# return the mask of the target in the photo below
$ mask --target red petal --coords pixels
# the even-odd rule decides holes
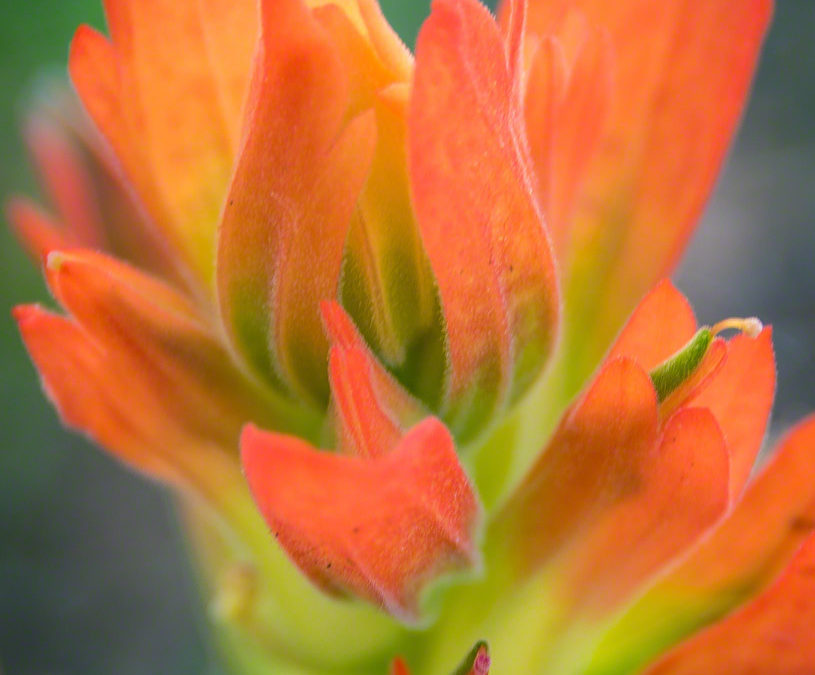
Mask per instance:
[[[761,446],[774,399],[776,380],[776,370],[772,342],[772,331],[768,327],[756,339],[741,334],[727,342],[727,358],[722,367],[701,390],[700,394],[693,400],[693,405],[710,408],[723,431],[731,459],[731,498],[735,499],[741,492],[750,474]]]
[[[658,446],[656,394],[648,375],[631,360],[619,358],[606,364],[580,401],[566,414],[553,438],[498,520],[494,531],[507,538],[508,545],[519,557],[517,562],[522,573],[528,573],[538,568],[582,531],[595,524],[605,510],[636,495],[635,488],[647,488],[639,479],[652,463],[652,455]]]
[[[410,671],[405,661],[401,658],[397,657],[392,662],[390,671],[390,675],[411,675]]]
[[[683,552],[717,521],[728,505],[728,455],[722,435],[713,416],[707,410],[686,408],[673,416],[664,427],[660,443],[638,461],[637,473],[629,476],[628,491],[601,516],[591,532],[582,535],[583,541],[567,556],[564,564],[571,588],[567,593],[573,602],[590,604],[594,609],[606,612],[630,597],[635,590],[676,556]]]
[[[684,593],[726,596],[739,589],[743,593],[772,577],[801,543],[803,538],[815,529],[815,416],[791,432],[776,451],[767,467],[748,487],[745,495],[718,529],[688,560],[663,582],[671,587],[682,588]]]
[[[26,139],[37,166],[38,172],[61,219],[70,229],[76,244],[89,248],[101,248],[104,244],[103,230],[90,176],[84,169],[82,160],[77,151],[55,125],[42,116],[35,116],[27,122]]]
[[[250,426],[244,430],[241,446],[245,472],[253,494],[270,527],[290,556],[313,581],[328,590],[351,592],[375,602],[402,619],[411,620],[416,616],[418,595],[423,583],[436,574],[470,564],[475,556],[472,535],[478,509],[473,492],[460,465],[449,433],[439,421],[430,417],[412,429],[391,453],[371,460],[319,452],[297,438],[262,432]]]
[[[141,362],[142,370],[132,370],[126,360],[108,350],[74,322],[51,314],[35,306],[20,306],[15,311],[15,317],[29,353],[41,375],[46,392],[58,410],[65,425],[84,432],[115,455],[140,470],[173,483],[181,488],[194,490],[217,503],[228,488],[237,467],[236,460],[209,438],[205,441],[196,428],[189,428],[180,413],[178,402],[171,411],[166,407],[172,391],[172,382],[160,376],[148,362]]]
[[[575,55],[566,54],[568,45],[553,36],[546,36],[538,45],[528,72],[525,97],[525,116],[531,151],[538,180],[542,203],[558,260],[567,260],[572,218],[580,190],[604,129],[612,93],[613,61],[609,38],[605,31],[584,27]]]
[[[338,417],[342,433],[343,449],[350,454],[369,458],[390,452],[398,443],[401,437],[401,428],[398,423],[381,404],[378,396],[373,386],[371,368],[366,353],[358,348],[349,350],[334,348],[330,352],[329,373],[333,397],[338,409]]]
[[[246,134],[221,225],[218,256],[218,284],[222,313],[231,339],[254,368],[272,380],[280,379],[296,392],[323,403],[327,395],[325,360],[328,346],[320,324],[319,301],[336,297],[343,248],[352,211],[368,170],[375,137],[373,117],[366,115],[343,126],[348,101],[347,80],[337,50],[301,0],[266,1],[262,3],[262,44],[255,63]]]
[[[674,266],[710,193],[741,113],[761,43],[771,12],[772,0],[711,0],[703,2],[635,0],[530,0],[529,29],[533,35],[559,35],[574,13],[581,13],[589,25],[607,28],[615,51],[614,90],[608,122],[589,171],[570,230],[570,255],[561,259],[565,270],[564,295],[575,334],[565,338],[576,352],[586,342],[588,368],[592,367],[644,291]]]
[[[18,198],[11,201],[7,207],[7,217],[15,233],[32,257],[39,262],[44,260],[49,252],[56,249],[64,248],[74,243],[70,236],[36,205],[25,199]]]
[[[700,673],[726,673],[730,675],[804,675],[815,671],[815,641],[812,636],[815,623],[815,536],[810,536],[777,582],[760,596],[738,611],[683,644],[645,672],[649,675],[696,675]]]
[[[350,446],[365,455],[380,454],[391,444],[386,443],[378,451],[379,443],[360,442],[365,436],[357,423],[365,424],[363,418],[371,416],[367,421],[377,427],[381,425],[381,432],[387,436],[394,425],[402,432],[426,416],[426,411],[388,372],[372,354],[351,320],[339,303],[331,301],[320,304],[327,332],[332,343],[330,376],[334,400],[338,407],[345,440],[360,439]],[[360,449],[366,446],[370,448],[366,451]],[[373,422],[377,418],[381,419],[379,423]]]
[[[265,423],[276,426],[289,423],[275,401],[248,383],[232,365],[229,356],[184,297],[162,283],[105,256],[85,251],[53,253],[49,256],[47,271],[52,289],[73,315],[73,320],[52,316],[35,307],[18,309],[18,320],[29,351],[67,425],[89,432],[103,446],[145,471],[180,482],[206,477],[208,457],[222,456],[237,468],[236,448],[240,430],[247,419],[266,419]],[[193,465],[200,453],[202,469]]]
[[[436,0],[417,41],[416,70],[408,118],[409,163],[413,201],[424,244],[437,280],[446,323],[451,367],[450,399],[455,426],[465,430],[483,421],[506,396],[516,397],[536,377],[545,362],[557,332],[558,292],[552,253],[536,199],[523,126],[522,113],[501,33],[487,10],[475,0]]]
[[[671,282],[666,279],[658,283],[639,303],[612,347],[607,359],[624,356],[634,359],[645,371],[650,371],[682,348],[695,335],[697,328],[697,322],[691,306],[683,294],[675,288]]]
[[[685,636],[721,617],[763,588],[783,570],[803,541],[815,532],[815,417],[811,417],[788,435],[759,476],[748,486],[743,497],[712,534],[697,547],[686,560],[642,596],[623,616],[604,640],[601,649],[612,655],[613,662],[628,670],[633,670]],[[697,672],[732,672],[728,669],[701,670]],[[744,647],[747,639],[738,641]],[[753,672],[777,672],[758,670]]]

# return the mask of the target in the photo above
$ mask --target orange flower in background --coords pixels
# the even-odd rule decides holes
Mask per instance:
[[[48,284],[65,315],[26,305],[15,310],[22,336],[62,419],[123,460],[173,487],[209,591],[214,636],[234,672],[417,674],[510,672],[521,673],[800,673],[815,670],[809,625],[814,623],[815,421],[793,430],[764,469],[751,479],[776,387],[771,331],[752,318],[698,328],[689,303],[664,277],[676,261],[710,191],[742,108],[771,8],[770,0],[688,2],[507,1],[497,20],[475,0],[436,0],[411,55],[388,26],[375,0],[105,0],[110,37],[80,27],[71,49],[69,72],[86,113],[57,101],[32,119],[26,135],[54,207],[53,215],[19,198],[8,212],[26,248],[43,261]]]

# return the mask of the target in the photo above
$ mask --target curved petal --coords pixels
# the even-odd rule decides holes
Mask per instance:
[[[519,573],[527,575],[540,568],[598,522],[606,510],[648,488],[642,480],[644,468],[650,465],[658,440],[656,395],[648,375],[630,359],[618,358],[606,364],[583,396],[564,417],[552,439],[521,485],[496,520],[490,532],[505,541]]]
[[[197,480],[208,480],[207,457],[221,454],[237,468],[237,442],[242,425],[250,418],[283,428],[298,421],[264,392],[251,384],[232,366],[228,355],[185,297],[160,282],[100,254],[80,250],[50,253],[46,269],[51,289],[72,315],[71,319],[54,316],[34,306],[17,310],[19,326],[33,359],[66,424],[90,434],[104,447],[142,470],[184,484],[191,470]]]
[[[484,423],[507,398],[514,399],[530,385],[545,363],[557,333],[559,305],[557,283],[552,251],[536,198],[513,65],[499,29],[487,10],[475,0],[437,0],[418,37],[414,84],[408,116],[409,163],[413,201],[421,233],[439,288],[446,325],[450,364],[449,415],[456,430],[467,432]]]
[[[721,617],[769,583],[780,572],[803,542],[815,529],[815,417],[810,417],[787,436],[762,472],[748,487],[742,499],[711,535],[696,548],[685,561],[659,581],[628,609],[603,638],[593,658],[591,674],[634,670],[686,636]]]
[[[64,424],[85,433],[116,456],[137,469],[218,502],[218,493],[230,484],[227,476],[237,468],[236,458],[212,440],[203,438],[200,429],[188,424],[193,414],[187,414],[183,420],[167,411],[164,406],[171,383],[152,369],[133,372],[121,354],[107,349],[73,321],[49,313],[36,306],[20,306],[15,311],[15,317],[29,353],[41,376],[45,390],[57,409]],[[175,414],[184,405],[175,404]]]
[[[422,415],[420,408],[371,354],[351,320],[337,302],[324,302],[321,309],[331,343],[329,374],[342,456],[319,452],[300,439],[246,428],[242,440],[244,467],[252,492],[269,524],[294,562],[314,581],[326,590],[352,592],[380,605],[399,618],[411,621],[418,611],[418,594],[425,582],[437,574],[473,562],[475,555],[472,537],[479,506],[456,454],[453,442],[445,427],[436,418],[426,418],[408,430],[408,426]]]
[[[686,297],[666,278],[659,282],[640,302],[626,323],[609,352],[608,359],[623,356],[634,359],[644,370],[650,371],[682,348],[696,334],[697,322],[692,308]]]
[[[779,675],[801,675],[815,671],[815,642],[812,631],[815,624],[815,536],[810,536],[778,580],[767,590],[743,608],[683,644],[645,671],[646,675],[694,675],[698,673],[727,673],[731,675],[750,675],[760,673]]]
[[[369,112],[343,126],[348,102],[348,80],[333,42],[301,0],[265,1],[261,4],[262,36],[251,86],[248,125],[220,229],[218,249],[218,289],[222,317],[232,342],[253,369],[271,381],[322,405],[327,398],[328,390],[324,364],[328,347],[320,324],[319,301],[336,297],[344,244],[353,209],[367,174],[375,140],[374,120]]]
[[[105,245],[98,207],[92,187],[91,178],[83,167],[83,162],[77,149],[53,122],[41,114],[35,114],[26,122],[26,142],[37,166],[38,173],[61,220],[69,226],[77,244],[90,248],[101,248]]]
[[[678,0],[654,3],[649,0],[530,0],[528,30],[534,36],[563,35],[578,13],[588,25],[607,29],[614,49],[614,88],[608,121],[588,170],[569,229],[568,253],[561,260],[570,358],[586,363],[570,388],[576,388],[595,365],[611,339],[642,293],[674,266],[711,191],[742,110],[772,6],[771,0],[689,2]]]
[[[365,457],[376,457],[391,451],[408,428],[426,416],[426,412],[391,376],[370,352],[348,316],[337,302],[325,302],[322,306],[323,316],[332,345],[329,356],[329,377],[335,409],[341,448],[349,454]]]
[[[76,243],[73,238],[36,204],[24,198],[17,198],[10,201],[6,207],[7,218],[15,234],[31,256],[38,262],[42,262],[52,250],[68,247]]]
[[[26,126],[26,140],[59,222],[50,222],[50,217],[24,200],[13,200],[9,207],[13,226],[29,248],[33,248],[44,254],[51,250],[79,247],[105,251],[176,283],[183,285],[180,266],[171,256],[167,246],[132,193],[132,189],[123,179],[114,159],[71,93],[61,87],[53,87],[46,90],[46,96],[29,117]]]
[[[736,499],[741,493],[752,470],[763,440],[774,398],[776,382],[776,369],[772,341],[772,330],[766,327],[756,339],[745,335],[738,335],[727,342],[727,358],[722,367],[700,391],[693,401],[693,405],[707,408],[713,412],[725,436],[731,460],[731,499]]]
[[[77,31],[71,50],[70,65],[72,79],[88,112],[108,141],[153,218],[199,280],[208,285],[214,276],[215,232],[232,168],[235,119],[227,119],[225,100],[232,94],[220,91],[222,82],[213,70],[210,49],[216,49],[205,33],[204,18],[212,19],[216,4],[205,2],[208,12],[205,18],[198,2],[160,2],[156,0],[106,0],[105,6],[111,37],[110,41],[86,26]],[[254,44],[255,35],[250,30],[236,37]]]
[[[568,554],[563,565],[569,587],[566,593],[569,602],[582,605],[593,615],[606,615],[631,597],[636,590],[701,537],[724,513],[728,504],[728,478],[729,458],[723,437],[714,417],[709,411],[697,408],[684,408],[671,417],[665,425],[659,442],[641,461],[637,475],[629,476],[628,491],[615,503],[609,506],[589,533],[582,535],[584,541]]]
[[[457,457],[451,436],[437,419],[428,418],[408,432],[391,452],[370,460],[320,452],[297,438],[262,432],[250,426],[244,431],[241,444],[244,468],[252,493],[276,537],[291,557],[313,581],[327,590],[350,592],[374,602],[405,621],[415,620],[418,608],[418,594],[424,583],[435,575],[473,563],[475,555],[472,538],[478,508],[474,495]]]
[[[581,26],[580,36],[573,41],[547,35],[535,45],[527,75],[524,103],[526,125],[541,201],[558,260],[567,261],[571,221],[586,174],[604,131],[613,89],[613,52],[607,32],[595,27]]]

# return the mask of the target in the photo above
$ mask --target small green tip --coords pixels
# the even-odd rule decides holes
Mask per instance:
[[[488,675],[491,662],[486,641],[481,640],[475,644],[465,659],[453,675]]]
[[[703,359],[713,339],[713,333],[709,327],[700,328],[692,339],[679,351],[651,371],[650,376],[656,390],[658,401],[662,402],[685,381],[692,375]]]

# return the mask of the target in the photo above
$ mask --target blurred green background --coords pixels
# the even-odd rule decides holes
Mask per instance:
[[[80,438],[64,433],[43,396],[9,315],[11,307],[21,301],[49,301],[39,275],[5,229],[0,229],[0,590],[0,662],[7,675],[190,674],[218,672],[214,657],[206,651],[195,589],[167,499],[155,485],[130,474]],[[815,60],[815,3],[810,0],[780,0],[752,98],[737,142],[715,196],[677,277],[704,322],[732,315],[756,315],[774,325],[780,382],[772,436],[815,407]],[[38,193],[17,133],[24,103],[35,79],[44,72],[63,72],[73,28],[81,22],[103,27],[100,0],[0,0],[0,198],[17,192]],[[410,44],[430,4],[425,0],[382,0],[387,15]]]

